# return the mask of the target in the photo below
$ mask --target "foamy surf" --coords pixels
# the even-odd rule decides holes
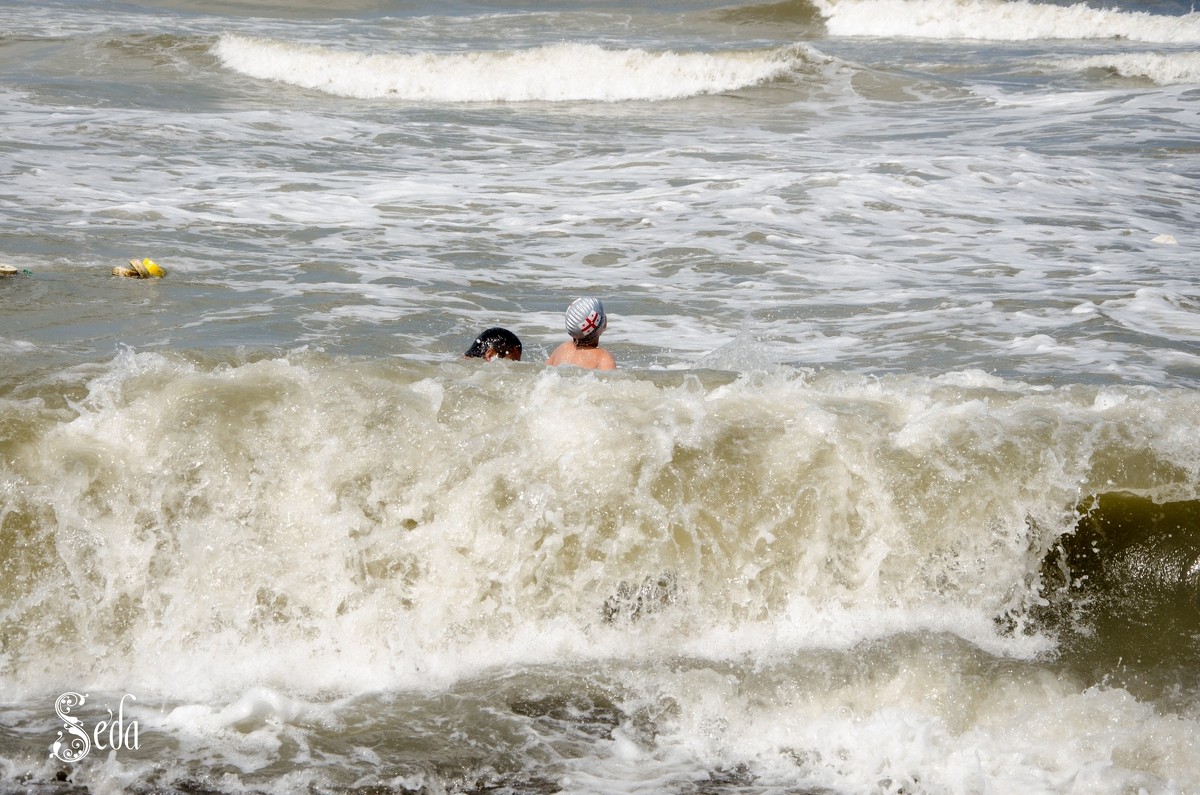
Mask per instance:
[[[1193,84],[1167,86],[1060,61],[1117,53],[1186,53],[1194,44],[1133,44],[1137,15],[1113,14],[1109,38],[1000,42],[827,35],[812,0],[737,9],[654,10],[636,2],[437,4],[411,0],[252,0],[117,4],[57,0],[51,10],[10,2],[0,14],[6,161],[5,262],[30,271],[0,281],[0,793],[66,794],[533,793],[767,795],[778,793],[1200,793],[1200,579],[1200,381],[1193,265],[1198,113]],[[344,98],[223,67],[211,48],[225,34],[353,52],[545,56],[565,40],[607,47],[599,55],[708,54],[713,62],[798,57],[794,71],[765,85],[680,101],[493,103]],[[605,298],[620,371],[605,376],[543,367],[576,290]],[[526,344],[522,362],[463,362],[469,340],[492,323],[511,328]],[[62,695],[87,694],[72,716],[107,744],[72,762],[57,755]],[[166,268],[164,280],[114,279],[110,270],[136,254]],[[1121,6],[1193,24],[1182,0]],[[984,4],[894,6],[957,17]],[[1014,15],[1064,13],[1017,3]]]
[[[224,66],[257,79],[278,81],[339,96],[364,99],[389,98],[414,101],[459,102],[594,101],[669,100],[742,89],[783,77],[806,61],[804,48],[785,48],[750,51],[706,53],[651,52],[641,49],[609,49],[593,44],[565,43],[520,50],[481,51],[464,53],[368,54],[226,33],[213,47]]]
[[[173,356],[125,353],[89,384],[69,417],[34,404],[0,403],[21,420],[29,440],[4,442],[5,521],[29,542],[19,559],[31,573],[0,618],[24,658],[45,660],[24,683],[33,693],[65,686],[87,669],[86,686],[115,689],[134,671],[146,689],[213,699],[262,683],[320,692],[419,684],[474,675],[482,664],[535,665],[641,653],[620,633],[606,634],[602,606],[619,584],[674,571],[681,597],[655,636],[659,652],[736,658],[750,650],[782,652],[879,638],[898,630],[950,633],[1004,653],[1025,655],[1028,639],[992,637],[994,616],[1023,609],[1046,537],[1070,532],[1079,495],[1119,487],[1178,498],[1195,493],[1155,475],[1158,470],[1196,473],[1196,445],[1174,436],[1194,424],[1197,399],[1187,391],[1110,390],[1098,412],[1096,390],[1047,391],[973,372],[932,380],[760,374],[707,384],[695,375],[660,384],[631,376],[596,382],[529,367],[389,366],[306,356],[211,366]],[[190,651],[196,644],[227,662],[217,671]],[[68,619],[74,627],[66,634],[16,629],[57,626]],[[1131,448],[1125,430],[1132,427],[1144,446]],[[57,381],[38,394],[52,401]]]
[[[1057,60],[1056,65],[1082,70],[1091,69],[1105,70],[1122,77],[1147,80],[1161,86],[1200,83],[1200,53],[1194,52],[1177,53],[1142,53],[1112,54]]]
[[[826,17],[826,28],[830,35],[860,37],[891,37],[957,40],[1021,41],[1055,39],[1119,39],[1137,42],[1178,44],[1200,42],[1200,14],[1194,13],[1180,17],[1163,16],[1112,9],[1096,9],[1080,3],[1066,7],[1021,1],[975,0],[816,0],[817,9]]]
[[[1076,529],[1078,498],[1110,488],[1156,494],[1165,505],[1122,497],[1111,517],[1149,537],[1170,503],[1195,511],[1197,399],[1193,391],[1126,387],[1049,389],[968,371],[930,379],[803,374],[578,377],[528,366],[367,362],[309,354],[253,361],[210,361],[127,351],[88,377],[31,382],[28,401],[0,400],[21,435],[0,440],[0,521],[12,542],[0,613],[6,693],[0,725],[19,727],[6,780],[69,782],[94,793],[157,792],[692,792],[698,778],[714,793],[827,792],[979,792],[988,780],[1018,792],[1058,791],[1044,782],[1073,777],[1089,792],[1187,792],[1200,778],[1192,751],[1195,717],[1164,714],[1119,687],[1089,685],[1089,645],[1077,659],[1054,662],[1053,632],[1015,631],[1048,596],[1042,553]],[[47,755],[57,694],[87,693],[75,716],[91,729],[115,704],[138,729],[137,743],[65,766]],[[1179,636],[1166,651],[1185,659],[1191,646]],[[671,572],[665,591],[639,585]],[[58,406],[64,385],[78,398]]]

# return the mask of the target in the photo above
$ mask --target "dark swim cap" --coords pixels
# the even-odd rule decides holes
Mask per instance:
[[[520,340],[516,335],[506,329],[498,327],[494,327],[486,330],[480,334],[464,355],[470,358],[483,358],[490,349],[502,358],[519,360],[521,355],[522,347]]]

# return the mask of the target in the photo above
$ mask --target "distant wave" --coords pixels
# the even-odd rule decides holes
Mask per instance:
[[[781,0],[781,2],[768,3],[720,9],[713,13],[714,17],[723,21],[735,24],[809,25],[820,21],[821,17],[813,3],[808,0]]]
[[[836,36],[929,38],[1020,41],[1050,39],[1122,39],[1141,42],[1168,43],[1200,42],[1200,12],[1182,16],[1162,16],[1141,12],[1095,9],[1081,3],[1067,7],[1022,1],[1008,2],[1001,0],[814,0],[817,9],[825,17],[828,34]]]
[[[588,44],[560,44],[529,49],[456,53],[370,54],[229,34],[218,40],[213,50],[224,66],[257,79],[273,80],[346,97],[452,102],[587,101],[669,100],[746,88],[776,79],[814,60],[810,50],[800,47],[706,53],[651,52],[639,49],[610,49]]]
[[[1200,52],[1168,54],[1148,53],[1113,54],[1065,59],[1056,62],[1057,65],[1078,69],[1098,69],[1107,70],[1124,77],[1147,79],[1159,85],[1170,85],[1200,83]]]

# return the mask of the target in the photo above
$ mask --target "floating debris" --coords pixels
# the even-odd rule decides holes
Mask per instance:
[[[118,266],[114,267],[112,271],[113,275],[130,278],[161,278],[166,275],[164,269],[148,257],[141,260],[133,259],[128,260],[130,267]]]
[[[0,277],[12,276],[17,274],[19,272],[17,268],[13,266],[5,264],[0,264]]]

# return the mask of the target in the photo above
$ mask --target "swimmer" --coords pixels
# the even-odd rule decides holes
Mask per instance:
[[[509,359],[515,361],[520,361],[522,352],[522,346],[518,337],[507,329],[496,327],[485,330],[481,333],[464,355],[467,358],[482,358],[486,361],[490,361],[495,358]]]
[[[572,339],[563,343],[554,350],[547,361],[549,366],[572,365],[588,369],[612,370],[616,368],[615,358],[598,344],[601,336],[607,326],[607,320],[601,300],[589,297],[576,299],[568,308],[565,315],[565,328]]]

